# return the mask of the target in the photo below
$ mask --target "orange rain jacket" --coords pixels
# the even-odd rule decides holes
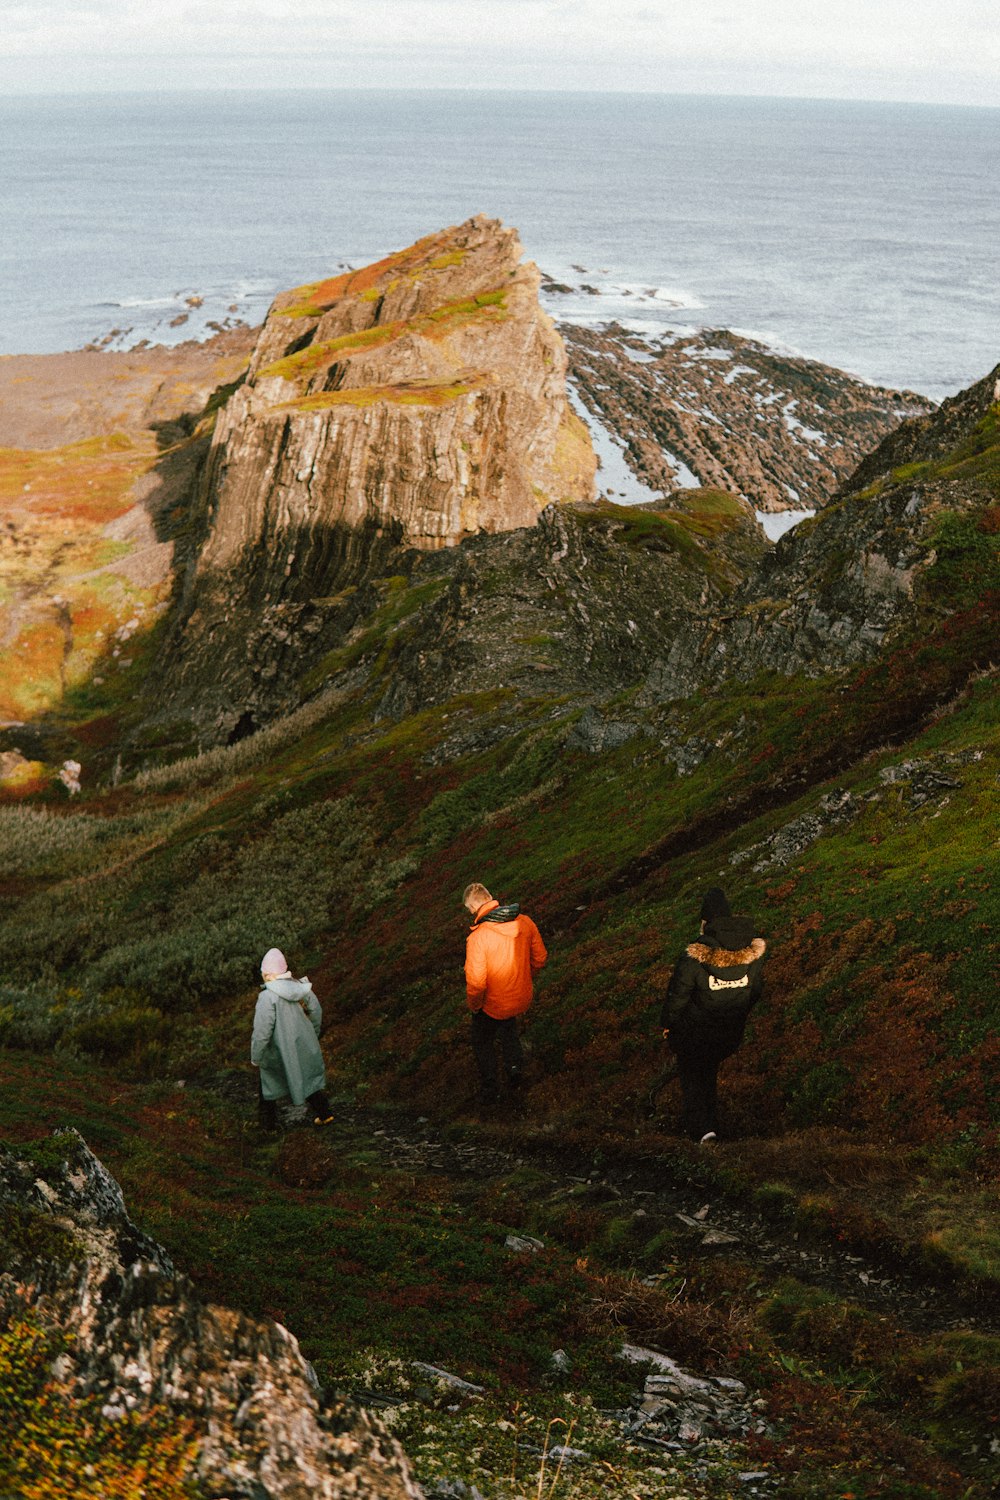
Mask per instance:
[[[467,940],[465,971],[468,1007],[473,1011],[481,1010],[493,1019],[505,1020],[527,1011],[533,999],[533,976],[546,962],[547,952],[537,927],[531,918],[519,912],[508,920],[488,921],[483,919],[499,907],[499,901],[491,900],[479,909]]]

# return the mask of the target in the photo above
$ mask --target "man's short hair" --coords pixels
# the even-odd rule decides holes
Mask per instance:
[[[473,905],[476,909],[486,902],[492,899],[491,894],[487,888],[480,882],[472,882],[464,889],[462,900],[465,906]]]

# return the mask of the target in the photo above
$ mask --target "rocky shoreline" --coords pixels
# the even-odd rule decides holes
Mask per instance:
[[[760,511],[821,508],[873,448],[905,419],[933,411],[933,402],[912,392],[878,388],[824,364],[788,355],[727,330],[697,330],[644,336],[615,324],[594,328],[564,323],[559,325],[570,356],[569,377],[592,421],[624,447],[627,464],[652,492],[666,494],[697,485],[743,494]],[[612,500],[622,497],[607,490],[607,477],[599,470],[598,484]]]

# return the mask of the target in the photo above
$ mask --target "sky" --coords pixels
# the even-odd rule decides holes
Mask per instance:
[[[995,0],[0,0],[0,91],[4,94],[205,88],[429,88],[597,90],[865,99],[1000,107],[1000,4]]]

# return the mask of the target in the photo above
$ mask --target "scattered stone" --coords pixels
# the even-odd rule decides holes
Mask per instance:
[[[728,1232],[717,1229],[711,1229],[703,1238],[701,1242],[703,1247],[708,1247],[730,1245],[739,1243],[739,1237]]]
[[[624,1415],[623,1427],[630,1438],[648,1445],[667,1448],[680,1446],[689,1449],[703,1441],[766,1431],[759,1407],[741,1381],[724,1377],[698,1377],[685,1370],[667,1355],[637,1346],[624,1345],[620,1355],[631,1363],[655,1365],[657,1372],[646,1375],[643,1392],[632,1398],[636,1410]]]
[[[459,1377],[438,1367],[419,1361],[411,1361],[411,1367],[444,1383],[454,1389],[463,1391],[473,1394],[481,1394],[485,1388],[466,1381]]]
[[[815,811],[803,814],[782,827],[766,839],[730,856],[730,865],[741,865],[753,860],[752,869],[755,874],[786,866],[826,832],[852,822],[861,810],[861,804],[848,790],[840,789],[823,795],[819,800]]]
[[[505,1248],[519,1254],[534,1254],[544,1249],[544,1242],[530,1236],[520,1236],[511,1234],[505,1238]]]
[[[476,1485],[468,1485],[460,1479],[451,1479],[441,1478],[427,1482],[424,1487],[424,1493],[428,1500],[486,1500]]]
[[[882,768],[879,773],[879,778],[883,785],[900,787],[909,805],[917,808],[948,791],[960,789],[963,783],[959,780],[934,766],[930,760],[915,758],[905,760],[899,764]]]
[[[691,775],[706,759],[714,747],[710,742],[695,735],[680,745],[668,738],[661,742],[667,759],[674,761],[679,776]]]
[[[73,796],[81,792],[81,779],[82,767],[80,763],[71,759],[64,762],[58,774],[58,778],[66,788],[70,795]]]
[[[558,1349],[552,1352],[550,1359],[550,1366],[555,1373],[566,1374],[572,1369],[571,1361],[566,1351],[562,1349]]]
[[[581,750],[590,754],[598,754],[617,749],[643,731],[641,725],[630,721],[605,718],[591,705],[583,713],[569,732],[566,743],[568,748]]]

